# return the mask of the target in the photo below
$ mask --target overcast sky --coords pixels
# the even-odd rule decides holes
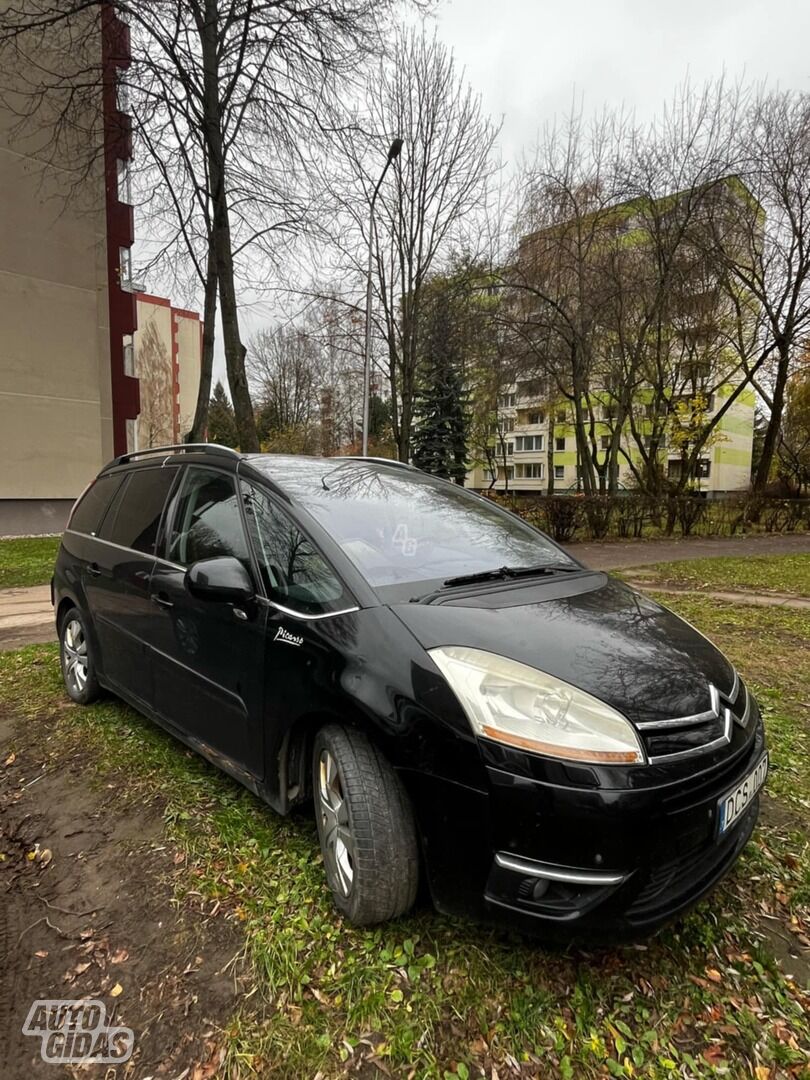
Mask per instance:
[[[452,49],[471,86],[481,93],[484,110],[503,123],[501,146],[505,163],[514,163],[524,149],[530,152],[543,125],[568,111],[574,99],[583,103],[585,113],[598,112],[606,105],[628,107],[640,120],[651,119],[687,77],[696,86],[725,74],[732,82],[742,77],[796,90],[810,90],[810,0],[681,0],[669,3],[641,0],[440,0],[432,20],[441,39]],[[271,319],[272,302],[243,308],[243,338]],[[214,377],[225,379],[224,356],[219,332]]]
[[[435,20],[440,38],[453,49],[471,84],[482,93],[485,111],[504,120],[502,144],[505,160],[514,160],[524,145],[529,150],[544,123],[569,110],[573,94],[584,95],[585,112],[600,111],[603,105],[626,105],[642,119],[653,116],[687,75],[694,84],[723,75],[768,81],[786,88],[810,90],[810,0],[679,0],[667,3],[642,0],[441,0]]]

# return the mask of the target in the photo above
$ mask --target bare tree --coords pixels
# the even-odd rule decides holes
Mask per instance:
[[[378,47],[392,1],[354,0],[339,4],[321,0],[303,6],[295,0],[260,3],[253,0],[152,0],[147,4],[121,0],[27,0],[24,5],[11,3],[0,13],[0,43],[22,58],[57,28],[63,40],[82,41],[112,7],[130,24],[133,59],[128,80],[139,95],[143,132],[149,131],[159,161],[172,153],[187,174],[212,257],[199,272],[206,289],[206,325],[214,327],[207,313],[213,296],[215,272],[229,381],[242,449],[259,448],[245,369],[245,351],[240,332],[236,269],[241,215],[248,216],[257,176],[271,178],[285,154],[303,160],[301,143],[328,123],[338,80],[355,75],[360,60]],[[49,121],[56,130],[71,123],[73,96],[87,85],[97,91],[104,81],[101,66],[88,71],[82,66],[57,78],[32,71],[30,99],[56,101],[56,117]],[[182,204],[177,206],[180,231],[194,212]],[[281,199],[275,226],[287,211]]]
[[[391,399],[393,432],[400,460],[409,459],[424,286],[428,278],[458,246],[471,247],[470,233],[486,197],[487,185],[497,168],[491,155],[498,129],[482,114],[480,102],[463,80],[448,49],[422,30],[401,29],[390,54],[370,77],[357,127],[340,134],[335,150],[345,167],[335,176],[336,161],[329,161],[330,175],[324,178],[336,207],[334,227],[329,231],[340,269],[359,284],[365,282],[365,249],[368,243],[368,205],[393,136],[402,137],[404,147],[378,197],[373,240],[373,283],[376,315],[374,326]]]
[[[742,293],[755,301],[745,313],[747,320],[757,319],[757,342],[747,366],[748,374],[770,412],[761,455],[753,481],[754,490],[762,491],[769,479],[778,445],[788,380],[810,325],[810,94],[785,91],[762,90],[747,98],[741,121],[737,126],[739,173],[749,198],[717,203],[714,218],[713,245],[722,253],[732,292]]]

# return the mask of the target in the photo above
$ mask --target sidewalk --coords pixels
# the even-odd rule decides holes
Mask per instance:
[[[590,568],[604,570],[622,569],[656,563],[713,557],[736,557],[752,555],[760,556],[810,553],[810,532],[792,534],[759,534],[748,536],[707,538],[661,539],[574,543],[562,546],[576,559]]]
[[[56,640],[53,609],[51,605],[50,590],[49,584],[27,588],[14,588],[0,591],[0,652],[20,648],[29,644]]]

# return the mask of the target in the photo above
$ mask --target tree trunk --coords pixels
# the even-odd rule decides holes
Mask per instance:
[[[779,358],[777,372],[772,399],[771,413],[763,443],[761,455],[751,488],[756,493],[761,495],[768,483],[772,465],[778,444],[785,401],[785,391],[788,379],[790,356],[783,342],[779,346]]]
[[[235,287],[228,201],[227,197],[218,68],[217,0],[205,0],[206,19],[201,31],[204,72],[204,111],[205,141],[213,208],[212,240],[215,257],[227,374],[241,452],[258,452],[260,448],[245,369],[246,350],[241,341]]]
[[[217,296],[217,281],[216,262],[213,246],[209,240],[209,246],[205,287],[200,381],[194,419],[190,430],[185,437],[186,442],[198,443],[206,439],[209,406],[211,391],[215,338],[215,327]]]

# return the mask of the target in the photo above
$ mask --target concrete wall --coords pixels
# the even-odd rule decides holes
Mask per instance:
[[[11,514],[10,499],[72,500],[112,454],[112,409],[110,381],[104,178],[102,159],[94,162],[76,190],[77,172],[66,159],[55,161],[53,149],[40,130],[17,131],[14,113],[0,108],[0,460],[0,533],[4,532],[4,505]]]
[[[139,380],[141,409],[136,426],[137,449],[182,442],[194,416],[199,384],[201,361],[201,325],[198,313],[174,308],[168,299],[140,293],[137,298],[138,328],[134,335],[135,372]]]

